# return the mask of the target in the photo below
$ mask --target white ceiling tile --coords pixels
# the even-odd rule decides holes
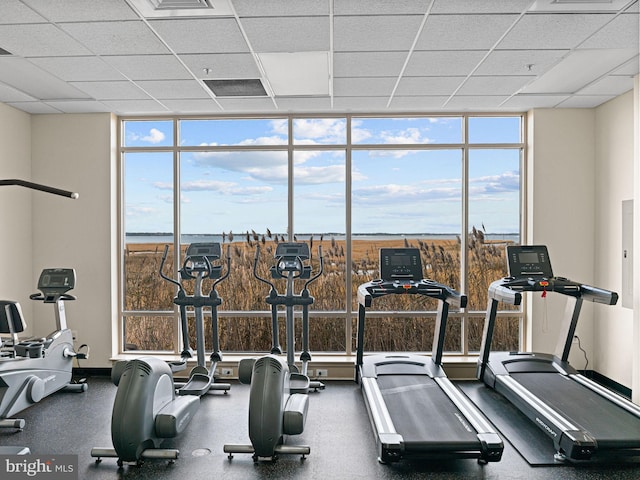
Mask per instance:
[[[303,52],[283,53],[263,53],[258,55],[270,87],[274,95],[281,96],[324,95],[329,95],[330,89],[329,59],[328,52]]]
[[[124,74],[128,78],[132,80],[189,79],[193,78],[190,73],[178,60],[174,55],[128,55],[126,56],[103,56],[102,58],[108,63]]]
[[[134,12],[127,4],[121,0],[103,0],[97,1],[75,0],[21,0],[27,5],[40,14],[52,22],[71,21],[123,20],[134,19],[138,17]]]
[[[446,52],[440,51],[414,51],[410,58],[404,73],[407,76],[452,76],[469,75],[487,53],[483,51],[450,51]]]
[[[60,27],[83,44],[95,54],[102,55],[155,54],[163,54],[170,53],[167,49],[148,27],[141,21],[118,21],[114,22],[60,23]],[[70,55],[66,51],[64,55]]]
[[[159,103],[153,100],[112,100],[104,102],[110,109],[113,113],[120,115],[140,115],[164,113],[168,113],[168,109]]]
[[[500,49],[567,49],[574,48],[584,41],[594,30],[601,27],[614,17],[609,14],[526,14],[496,47]]]
[[[397,77],[400,73],[407,57],[407,52],[352,52],[344,53],[338,52],[333,54],[333,71],[334,77],[357,77],[386,76]]]
[[[47,20],[26,6],[20,0],[3,0],[0,4],[0,24],[8,24],[19,23],[23,24],[30,23],[45,23]]]
[[[286,0],[262,0],[257,2],[254,0],[233,0],[233,5],[238,16],[243,17],[258,17],[281,16],[304,16],[329,15],[330,10],[329,6],[330,0],[298,0],[294,1]]]
[[[617,48],[633,48],[638,49],[640,46],[640,21],[637,13],[633,14],[622,14],[618,16],[600,30],[591,36],[583,43],[578,48]]]
[[[0,83],[0,102],[23,102],[36,101],[37,99],[8,85]]]
[[[245,53],[250,51],[234,18],[215,18],[195,19],[171,19],[150,21],[150,24],[158,33],[175,53]]]
[[[619,68],[615,70],[611,73],[618,75],[630,75],[632,76],[640,73],[640,56],[636,56],[636,57],[627,62]]]
[[[281,17],[245,18],[240,20],[253,50],[257,52],[294,52],[317,51],[328,51],[330,47],[330,19],[328,15],[321,17]]]
[[[210,98],[208,99],[163,99],[162,102],[172,113],[177,114],[199,113],[203,114],[218,113],[222,110],[216,101]]]
[[[227,111],[232,112],[236,111],[243,112],[249,112],[256,111],[254,112],[276,111],[276,106],[271,98],[231,98],[230,97],[217,99],[222,107],[223,111]]]
[[[261,74],[257,66],[253,55],[249,53],[241,53],[237,54],[187,54],[178,56],[197,78],[228,79],[236,79],[259,78]],[[209,73],[204,71],[205,68],[210,69]]]
[[[391,96],[397,79],[390,77],[375,77],[371,78],[361,77],[356,78],[336,78],[333,83],[334,87],[333,92],[335,97],[342,96],[350,97],[365,96]]]
[[[336,97],[333,99],[334,109],[342,111],[366,111],[371,112],[386,110],[389,97]]]
[[[327,96],[328,97],[277,97],[276,102],[278,107],[278,111],[295,112],[305,112],[324,111],[331,110],[331,98]]]
[[[402,15],[390,16],[363,16],[355,17],[347,16],[343,17],[339,16],[334,17],[334,51],[386,51],[409,50],[418,32],[423,17],[416,15]]]
[[[60,111],[42,102],[8,102],[7,104],[22,111],[32,114],[54,114],[61,113]]]
[[[441,109],[449,97],[447,96],[441,96],[435,95],[433,96],[425,95],[419,96],[394,96],[389,106],[390,109],[398,111],[436,111]]]
[[[523,93],[551,94],[556,93],[573,93],[595,80],[621,66],[634,56],[634,51],[622,49],[616,50],[610,49],[606,51],[602,50],[581,50],[573,50],[569,55],[544,74],[540,76],[523,89]]]
[[[50,106],[61,112],[66,113],[106,112],[110,111],[109,107],[100,102],[91,100],[86,100],[84,101],[47,101],[46,103]]]
[[[447,102],[446,107],[449,109],[460,111],[489,111],[497,109],[509,96],[503,95],[456,95]]]
[[[55,26],[50,24],[30,24],[26,25],[0,25],[0,47],[16,55],[24,57],[37,56],[58,56],[81,55],[92,54],[89,50]]]
[[[478,75],[539,75],[545,72],[563,57],[568,54],[569,50],[493,50],[483,61],[474,73]]]
[[[125,80],[122,74],[109,65],[99,57],[93,56],[76,56],[72,57],[39,57],[29,58],[29,61],[52,74],[65,81],[120,80]]]
[[[480,1],[476,0],[435,0],[431,9],[431,14],[449,13],[462,14],[475,13],[480,14],[495,13],[499,14],[504,13],[519,13],[526,10],[531,3],[531,0],[484,0]]]
[[[426,95],[430,96],[441,95],[451,95],[460,85],[464,81],[466,77],[462,76],[456,76],[443,77],[403,77],[399,83],[395,95],[400,96],[415,96]]]
[[[128,81],[114,81],[110,82],[70,82],[70,84],[75,86],[88,94],[95,99],[100,100],[126,100],[149,99],[148,95],[133,83]]]
[[[528,83],[535,79],[535,76],[502,76],[473,76],[468,78],[457,93],[460,95],[472,95],[476,96],[485,95],[489,96],[496,95],[512,95]]]
[[[616,12],[624,8],[629,2],[629,0],[567,0],[563,1],[553,0],[536,0],[528,10],[532,12],[551,12],[555,13],[564,12],[574,13],[587,12]]]
[[[568,95],[537,95],[519,94],[509,98],[501,105],[507,108],[519,108],[523,109],[540,108],[553,108],[568,98]]]
[[[17,57],[8,57],[0,56],[0,81],[35,98],[42,100],[49,99],[78,99],[87,98],[87,95],[78,89],[41,69],[27,60]]]
[[[369,0],[365,1],[359,0],[341,0],[334,2],[334,15],[370,15],[374,14],[381,15],[414,14],[422,14],[426,13],[431,0],[396,0],[392,1],[386,0]]]
[[[614,98],[614,95],[574,95],[557,105],[557,107],[566,108],[593,108],[598,106]]]
[[[578,92],[577,95],[619,95],[633,89],[634,82],[632,77],[628,76],[610,75],[602,79],[589,85]]]
[[[415,50],[475,50],[482,49],[487,50],[491,48],[517,19],[518,15],[430,15],[427,20],[415,46]]]
[[[153,81],[139,81],[135,83],[150,95],[158,100],[165,99],[175,99],[186,98],[184,99],[210,98],[210,96],[201,84],[195,80],[155,80]]]

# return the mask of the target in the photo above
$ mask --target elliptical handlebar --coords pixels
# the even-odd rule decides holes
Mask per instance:
[[[182,268],[180,272],[182,276],[191,279],[196,279],[199,275],[202,280],[208,278],[212,275],[213,267],[208,257],[206,255],[198,256],[186,256]],[[199,272],[195,275],[192,275],[194,271]]]
[[[257,272],[257,268],[260,254],[260,249],[259,244],[256,248],[256,252],[254,258],[254,264],[253,271],[254,277],[260,281],[269,285],[274,292],[277,290],[274,284],[270,281],[266,279],[259,276]]]
[[[305,282],[303,289],[303,290],[307,290],[308,286],[323,274],[324,266],[324,258],[322,252],[322,245],[318,245],[319,266],[320,268],[318,272],[315,275]]]
[[[181,292],[184,292],[184,288],[180,282],[168,276],[163,273],[163,269],[167,258],[168,253],[169,245],[165,245],[165,246],[160,266],[159,271],[160,276],[165,280],[177,286]]]
[[[227,267],[226,271],[224,275],[215,280],[212,286],[212,292],[214,291],[217,284],[224,280],[229,276],[231,267],[231,252],[230,245],[227,245],[227,250],[226,261]]]

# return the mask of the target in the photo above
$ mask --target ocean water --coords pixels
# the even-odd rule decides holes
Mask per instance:
[[[367,233],[363,234],[352,234],[353,240],[393,240],[397,239],[424,240],[456,240],[457,234],[433,234],[429,233],[419,234],[394,234],[372,233]],[[147,243],[172,244],[173,240],[173,235],[169,234],[137,234],[134,233],[125,235],[125,243]],[[200,242],[218,242],[223,243],[223,239],[222,235],[214,234],[183,234],[181,240],[181,244],[188,244]],[[504,234],[497,234],[491,233],[484,236],[488,240],[500,240],[519,243],[519,234],[506,233]],[[315,240],[320,240],[321,234],[295,234],[298,241],[306,241],[312,238]],[[323,240],[331,240],[332,238],[338,241],[346,238],[345,234],[335,233],[322,234]],[[234,242],[244,242],[246,238],[246,234],[234,234],[233,238]],[[281,238],[282,236],[286,239],[286,234],[278,234]],[[227,235],[225,242],[229,240]],[[259,234],[260,238],[263,234]]]

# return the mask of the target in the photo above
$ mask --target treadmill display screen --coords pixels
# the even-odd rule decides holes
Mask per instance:
[[[520,245],[518,246],[507,246],[507,258],[508,262],[509,276],[514,277],[526,277],[537,276],[547,278],[553,277],[553,274],[546,246],[541,245],[531,246]]]
[[[422,268],[419,249],[415,248],[382,248],[380,251],[380,275],[383,280],[413,280],[418,281],[422,279]]]

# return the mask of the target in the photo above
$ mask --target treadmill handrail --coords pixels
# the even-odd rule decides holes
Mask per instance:
[[[521,294],[518,292],[552,292],[607,305],[616,305],[618,298],[618,294],[612,291],[573,281],[563,277],[552,277],[548,278],[544,277],[506,277],[502,279],[492,282],[489,288],[489,297],[498,301],[518,306],[521,302]]]
[[[375,280],[362,284],[358,288],[358,302],[365,307],[371,307],[372,299],[392,294],[417,294],[437,299],[459,308],[465,308],[467,303],[467,296],[447,286],[426,278],[419,281],[407,281],[397,280],[393,281],[385,280]]]

